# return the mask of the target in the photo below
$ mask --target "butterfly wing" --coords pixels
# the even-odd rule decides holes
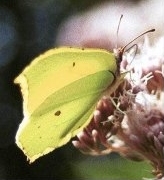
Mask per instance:
[[[85,50],[73,48],[60,48],[58,49],[50,50],[45,54],[34,60],[31,65],[26,68],[16,79],[15,82],[20,84],[23,96],[23,101],[24,118],[19,127],[16,137],[16,143],[23,151],[31,162],[43,155],[48,153],[55,149],[65,144],[80,131],[90,122],[96,104],[104,91],[111,85],[114,80],[114,74],[117,70],[117,66],[113,55],[106,51],[93,49]]]

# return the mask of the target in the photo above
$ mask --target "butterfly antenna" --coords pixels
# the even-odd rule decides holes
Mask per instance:
[[[117,29],[116,40],[116,50],[118,47],[118,35],[120,27],[121,21],[123,17],[123,15],[121,15],[119,21]]]
[[[118,67],[119,65],[122,61],[122,57],[126,47],[136,40],[137,39],[146,34],[150,32],[154,32],[155,30],[156,29],[151,29],[147,31],[146,31],[138,36],[132,40],[127,44],[123,47],[119,48],[117,48],[115,53],[115,57],[117,61]]]
[[[125,48],[137,39],[144,35],[148,33],[156,31],[154,30],[156,29],[151,29],[149,30],[144,32],[132,40],[127,44],[123,47],[121,49],[122,52],[124,52]]]

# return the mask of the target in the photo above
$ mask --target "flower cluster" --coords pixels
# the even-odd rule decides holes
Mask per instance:
[[[131,70],[127,74],[124,81],[110,97],[104,97],[99,101],[92,120],[88,126],[81,132],[77,136],[77,140],[73,141],[74,146],[84,153],[95,155],[104,155],[112,152],[116,152],[127,158],[138,161],[145,160],[149,161],[153,168],[152,172],[158,180],[164,178],[164,37],[158,40],[154,46],[150,46],[148,39],[145,39],[144,45],[138,47],[140,52],[133,58],[134,54],[133,49],[124,54],[123,61],[121,65],[121,70]]]

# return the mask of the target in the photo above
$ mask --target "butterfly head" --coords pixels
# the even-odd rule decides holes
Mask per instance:
[[[156,29],[151,29],[149,30],[144,32],[139,35],[124,46],[122,47],[116,48],[113,50],[117,65],[118,73],[120,73],[120,63],[121,63],[123,59],[123,55],[127,47],[133,42],[137,39],[144,35],[148,33],[156,31],[154,30]],[[129,49],[135,45],[133,45],[129,48],[127,49]]]

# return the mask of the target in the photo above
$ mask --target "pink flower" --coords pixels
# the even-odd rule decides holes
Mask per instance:
[[[164,176],[164,37],[163,37],[157,41],[154,46],[150,46],[148,39],[146,37],[144,45],[139,45],[139,49],[140,53],[137,54],[134,59],[134,49],[132,49],[128,52],[124,53],[123,61],[121,65],[121,70],[128,70],[125,80],[111,96],[102,98],[98,104],[91,122],[82,132],[77,135],[77,140],[73,141],[74,146],[84,153],[95,155],[104,155],[112,152],[116,152],[125,157],[130,159],[139,161],[142,160],[148,160],[154,169],[152,172],[156,177],[156,179],[162,179]]]

